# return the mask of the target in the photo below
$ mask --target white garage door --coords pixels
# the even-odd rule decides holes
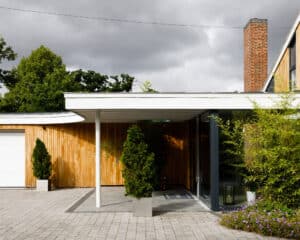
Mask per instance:
[[[16,132],[0,131],[0,187],[25,187],[25,136],[24,132]]]

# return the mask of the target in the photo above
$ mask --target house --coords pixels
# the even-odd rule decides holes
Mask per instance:
[[[169,185],[181,185],[195,193],[197,197],[204,200],[212,210],[218,210],[221,184],[220,177],[219,142],[218,127],[214,118],[209,118],[208,115],[218,115],[219,111],[249,110],[253,109],[252,101],[256,101],[261,107],[272,108],[274,101],[280,100],[280,94],[273,94],[292,90],[296,91],[300,85],[300,16],[299,16],[285,44],[281,54],[270,76],[267,76],[268,54],[267,21],[260,19],[250,19],[244,30],[245,65],[244,74],[245,93],[155,93],[151,94],[137,93],[65,93],[66,108],[69,112],[58,113],[0,114],[0,187],[35,187],[35,180],[32,173],[31,157],[36,138],[44,141],[52,158],[53,169],[52,184],[56,187],[96,187],[96,206],[100,207],[101,202],[100,191],[101,186],[110,185],[122,185],[123,181],[121,171],[122,167],[119,161],[123,143],[126,137],[126,131],[131,124],[138,123],[146,127],[150,121],[153,133],[158,129],[162,137],[162,143],[161,156],[164,161],[160,177],[165,179]],[[296,100],[295,104],[300,103],[300,94],[295,93]]]

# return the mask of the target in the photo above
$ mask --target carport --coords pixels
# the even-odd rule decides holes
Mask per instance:
[[[210,184],[209,201],[208,205],[213,210],[219,210],[219,129],[213,116],[217,116],[219,110],[250,110],[254,108],[254,102],[264,108],[270,108],[274,107],[274,103],[281,99],[281,95],[277,94],[263,93],[155,93],[151,94],[141,93],[65,93],[66,109],[75,112],[85,118],[86,121],[95,123],[95,158],[96,208],[101,207],[101,184],[100,180],[101,166],[101,154],[100,156],[101,144],[100,138],[101,132],[101,123],[130,122],[135,122],[144,120],[177,122],[195,119],[195,127],[195,171],[196,193],[197,198],[201,198],[200,194],[201,190],[201,178],[199,142],[199,126],[200,122],[207,122],[209,129],[209,168]],[[296,99],[295,104],[299,103],[300,94],[295,94]]]

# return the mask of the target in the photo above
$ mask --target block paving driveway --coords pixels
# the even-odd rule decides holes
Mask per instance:
[[[136,239],[140,240],[145,239],[182,239],[186,240],[193,239],[270,239],[277,239],[275,238],[266,238],[255,234],[226,229],[218,224],[219,218],[215,215],[209,212],[174,212],[166,213],[149,218],[139,218],[133,217],[131,212],[89,212],[85,213],[65,212],[70,206],[92,189],[78,189],[71,189],[57,190],[46,193],[37,192],[34,190],[10,190],[0,189],[0,239],[37,239],[41,240],[46,239],[102,239]]]

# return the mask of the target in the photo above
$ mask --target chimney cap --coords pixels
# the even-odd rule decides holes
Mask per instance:
[[[251,18],[248,22],[244,28],[245,30],[250,24],[255,23],[260,23],[267,24],[268,23],[268,19],[253,18]]]

